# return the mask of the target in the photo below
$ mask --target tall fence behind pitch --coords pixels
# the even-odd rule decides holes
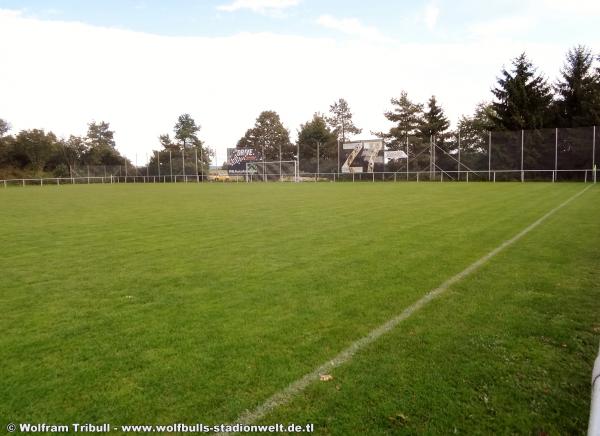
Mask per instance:
[[[68,174],[61,174],[51,178],[33,178],[0,180],[0,186],[91,183],[154,183],[201,182],[218,180],[253,181],[412,181],[523,181],[596,181],[596,155],[597,127],[482,132],[462,131],[426,138],[413,135],[403,138],[387,148],[405,151],[409,159],[385,160],[376,172],[342,172],[344,158],[339,145],[336,149],[319,149],[319,144],[299,146],[296,161],[258,162],[252,172],[228,178],[211,176],[209,167],[197,153],[162,152],[154,154],[145,166],[130,165],[125,160],[122,165],[105,166],[75,165],[69,167]]]

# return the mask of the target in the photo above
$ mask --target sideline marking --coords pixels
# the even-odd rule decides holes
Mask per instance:
[[[250,425],[262,418],[277,407],[287,404],[296,395],[301,392],[311,383],[318,380],[321,374],[326,374],[333,369],[351,360],[357,352],[374,342],[380,337],[393,329],[401,322],[426,305],[431,301],[443,293],[451,286],[472,273],[478,269],[493,257],[504,249],[520,239],[556,212],[580,196],[594,185],[589,185],[545,214],[516,235],[502,243],[497,247],[470,265],[462,271],[445,281],[438,287],[432,290],[404,310],[398,315],[373,330],[368,334],[354,342],[330,360],[292,383],[282,390],[274,394],[263,403],[251,411],[247,410],[238,417],[235,424],[241,424]],[[218,433],[224,435],[231,433]]]

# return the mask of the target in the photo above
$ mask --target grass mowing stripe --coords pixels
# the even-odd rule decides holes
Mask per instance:
[[[583,194],[594,185],[590,185],[575,194],[545,214],[516,235],[502,243],[497,247],[470,265],[462,271],[445,281],[440,286],[429,292],[398,315],[378,327],[362,338],[354,342],[332,359],[301,378],[293,382],[284,389],[274,394],[263,403],[253,410],[244,413],[237,419],[236,424],[251,424],[259,420],[278,407],[287,404],[293,397],[301,392],[312,382],[318,380],[319,376],[351,360],[356,353],[396,327],[401,322],[426,305],[431,301],[443,293],[451,286],[477,270],[500,252],[520,239],[555,213]]]

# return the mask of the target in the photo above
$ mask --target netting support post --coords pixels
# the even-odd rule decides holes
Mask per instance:
[[[408,155],[409,147],[409,141],[408,134],[407,132],[406,139],[406,156],[407,154],[406,161],[406,179],[408,182],[409,178],[409,153]]]
[[[594,126],[593,129],[593,134],[592,153],[592,163],[593,179],[593,183],[596,183],[596,171],[595,154],[596,134],[596,126]]]
[[[159,180],[160,182],[160,155],[159,151],[155,152],[157,153],[157,167]]]
[[[489,131],[488,134],[488,181],[491,180],[491,131]]]
[[[197,183],[199,183],[198,163],[198,161],[197,148],[194,149],[195,153],[195,167]]]
[[[524,180],[524,132],[525,131],[521,130],[521,181],[523,184]]]
[[[458,153],[457,175],[457,181],[460,181],[460,173],[461,167],[460,163],[461,157],[460,151],[461,143],[461,139],[460,130],[458,130],[458,145],[457,149]]]
[[[557,178],[557,174],[558,154],[558,128],[555,128],[555,166],[553,176],[553,182],[555,182]]]

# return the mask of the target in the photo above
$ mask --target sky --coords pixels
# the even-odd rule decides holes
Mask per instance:
[[[491,90],[503,67],[510,67],[510,61],[524,51],[550,83],[556,80],[568,49],[581,43],[600,54],[600,0],[518,0],[491,1],[461,0],[394,1],[286,0],[115,0],[93,1],[59,0],[0,0],[0,117],[10,122],[14,133],[22,129],[43,128],[62,136],[85,134],[89,121],[108,121],[114,130],[118,150],[141,165],[152,151],[159,148],[158,135],[171,132],[179,114],[188,113],[201,125],[200,138],[217,153],[217,163],[222,163],[228,147],[233,147],[264,109],[277,111],[294,141],[300,124],[310,120],[315,112],[327,113],[332,102],[343,97],[350,103],[355,123],[364,130],[357,138],[366,139],[391,126],[382,113],[391,108],[390,99],[405,90],[411,99],[424,103],[434,94],[454,125],[461,115],[471,113],[478,102],[492,99]]]

